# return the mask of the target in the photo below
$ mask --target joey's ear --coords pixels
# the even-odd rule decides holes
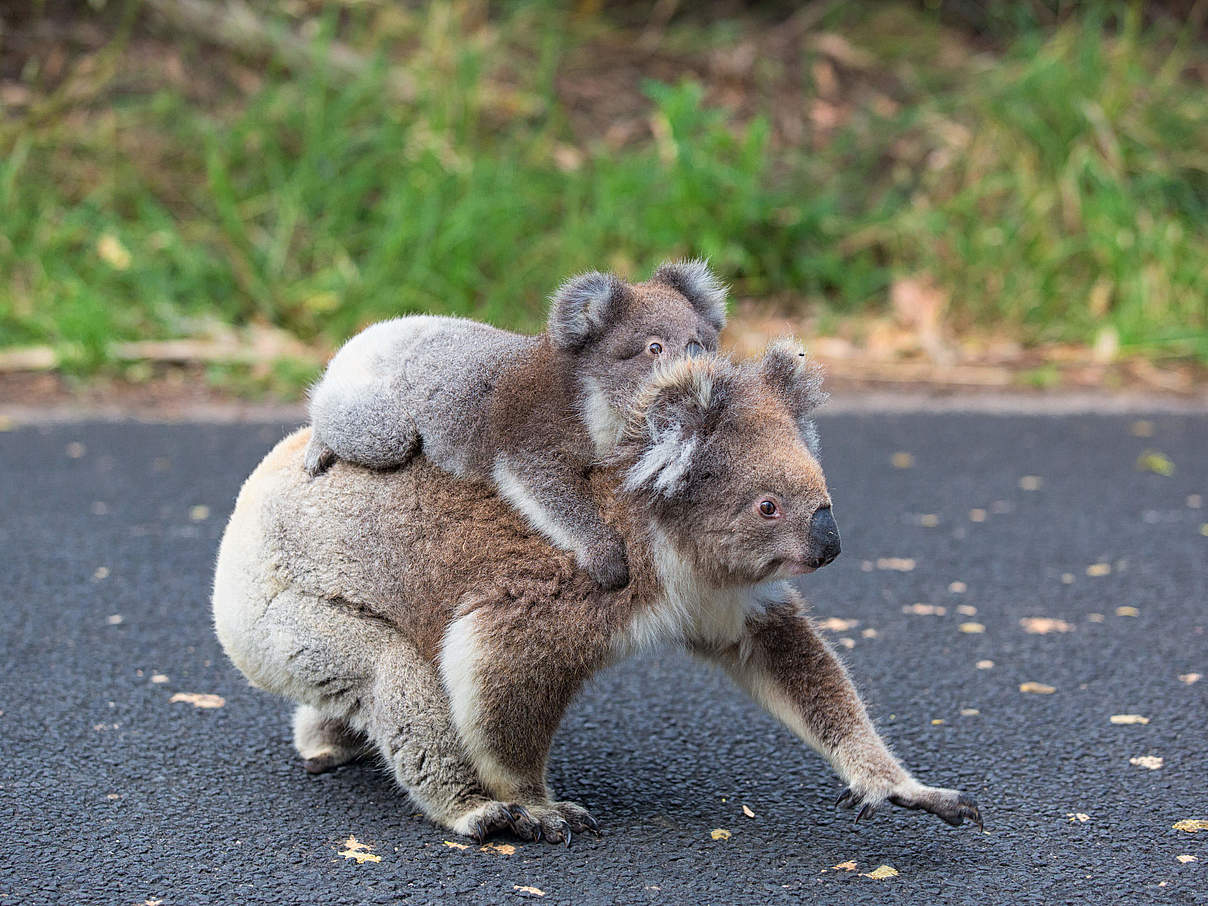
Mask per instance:
[[[626,286],[617,276],[596,272],[591,272],[576,276],[563,283],[552,297],[548,319],[548,331],[555,344],[566,349],[579,349],[601,333],[605,328],[619,319],[623,312]]]
[[[765,385],[788,410],[807,445],[814,453],[818,453],[819,443],[817,430],[812,417],[813,411],[827,400],[828,394],[822,390],[823,374],[821,366],[807,358],[805,352],[795,340],[785,338],[773,342],[767,348],[759,367],[761,377]]]
[[[680,358],[660,364],[637,395],[629,419],[628,428],[618,449],[625,466],[625,489],[632,492],[645,491],[655,496],[673,497],[684,488],[692,461],[707,440],[708,435],[735,394],[737,369],[727,360],[711,355],[692,359]]]
[[[718,331],[723,328],[726,320],[726,306],[727,288],[710,269],[704,259],[686,259],[677,261],[667,261],[660,265],[651,278],[651,282],[659,283],[672,287],[686,297],[700,315]]]

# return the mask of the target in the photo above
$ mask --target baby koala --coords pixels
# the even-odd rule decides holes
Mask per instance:
[[[663,263],[646,283],[628,284],[613,275],[593,272],[570,279],[553,295],[545,333],[534,336],[515,334],[472,320],[432,316],[408,316],[373,325],[345,343],[310,394],[312,436],[304,467],[315,476],[339,458],[380,470],[400,466],[421,450],[433,464],[457,476],[492,480],[498,492],[552,542],[575,553],[580,566],[603,588],[619,588],[630,581],[623,539],[602,518],[591,498],[586,479],[591,462],[613,450],[635,391],[661,357],[714,352],[725,320],[725,289],[702,260]]]

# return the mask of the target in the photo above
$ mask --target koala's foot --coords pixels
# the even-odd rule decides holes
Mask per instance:
[[[338,460],[338,456],[334,451],[320,440],[313,433],[304,454],[304,469],[312,478],[325,471]]]
[[[326,717],[313,707],[301,704],[295,713],[294,724],[294,735],[295,745],[307,774],[321,774],[334,770],[338,767],[359,758],[366,749],[365,737],[353,730],[341,719]]]
[[[618,536],[614,541],[601,546],[582,561],[581,565],[593,580],[606,590],[614,590],[626,586],[630,579],[626,552],[624,544]]]
[[[839,796],[835,804],[851,809],[859,808],[855,821],[870,819],[882,803],[887,800],[897,806],[908,809],[928,811],[953,826],[958,826],[967,818],[980,829],[984,828],[978,805],[973,797],[956,790],[929,787],[912,780],[900,784],[888,791],[862,790],[850,787]]]
[[[452,830],[480,842],[497,833],[507,831],[523,841],[534,842],[544,840],[551,843],[563,843],[569,847],[573,832],[588,831],[598,834],[598,826],[586,809],[574,803],[568,802],[541,804],[525,804],[489,801],[466,813],[453,824]]]

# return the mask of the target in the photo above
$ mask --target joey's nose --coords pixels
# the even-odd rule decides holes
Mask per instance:
[[[819,568],[832,562],[839,554],[841,549],[839,532],[830,505],[817,509],[811,520],[810,531],[810,565]]]

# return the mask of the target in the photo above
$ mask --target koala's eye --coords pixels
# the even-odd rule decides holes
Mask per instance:
[[[764,517],[770,519],[776,518],[781,514],[777,505],[772,499],[763,499],[758,505],[759,513]]]
[[[657,356],[661,354],[663,350],[662,344],[656,341],[650,343],[647,348],[647,351],[652,355]]]
[[[687,355],[691,358],[697,357],[703,353],[704,349],[703,345],[696,341],[690,341],[687,345],[686,349]]]

